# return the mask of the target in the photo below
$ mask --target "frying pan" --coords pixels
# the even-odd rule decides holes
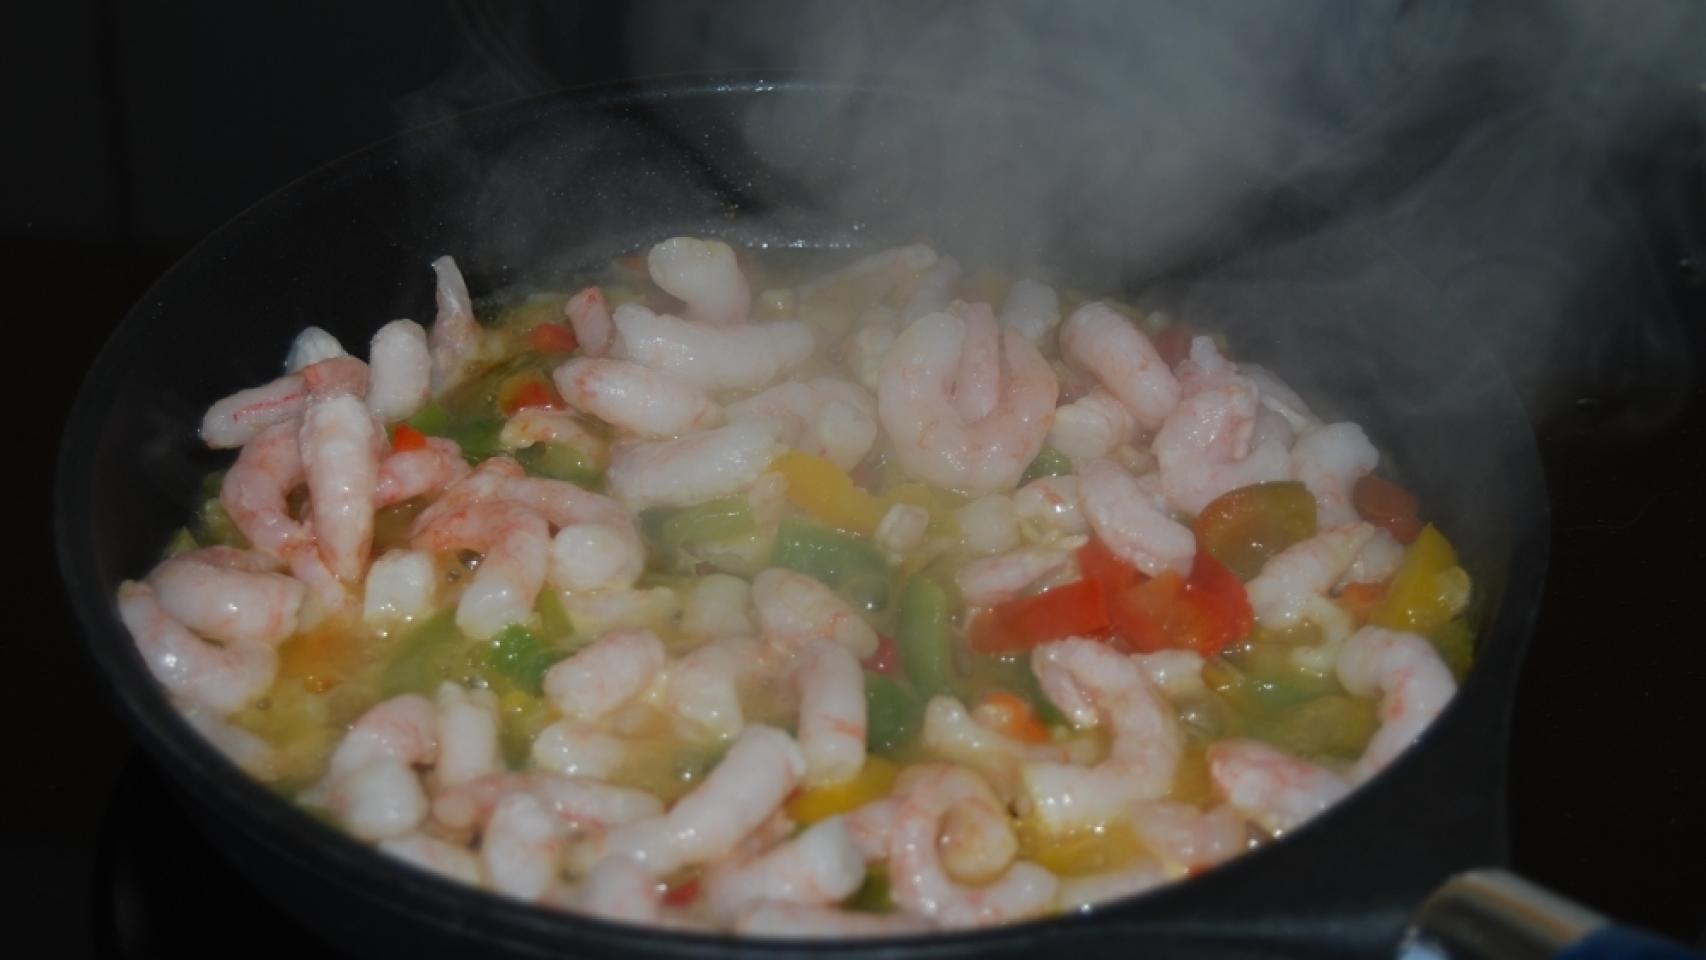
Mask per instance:
[[[1379,239],[1342,226],[1326,207],[1219,160],[1219,171],[1248,186],[1237,203],[1190,227],[1155,204],[1168,185],[1136,182],[1116,169],[1070,172],[1081,200],[1062,194],[1059,166],[1033,157],[1065,113],[1046,104],[962,102],[900,92],[748,79],[569,93],[508,104],[406,134],[334,163],[275,194],[212,235],[158,281],[119,326],[89,372],[67,426],[58,466],[55,508],[59,565],[93,658],[134,731],[208,838],[284,908],[334,942],[358,951],[433,955],[734,957],[765,954],[978,957],[1068,949],[1081,956],[1365,956],[1391,949],[1413,905],[1452,872],[1506,861],[1505,766],[1511,699],[1543,579],[1546,500],[1532,434],[1517,399],[1491,364],[1428,348],[1453,330],[1425,282],[1382,253]],[[453,252],[477,295],[518,284],[550,285],[617,254],[674,233],[713,234],[776,251],[833,252],[924,236],[970,263],[1051,262],[1063,283],[1149,292],[1189,321],[1228,331],[1239,357],[1259,359],[1293,380],[1325,413],[1355,416],[1457,546],[1477,585],[1478,659],[1453,703],[1414,749],[1343,804],[1281,841],[1199,878],[1086,915],[906,941],[767,944],[614,925],[502,899],[408,869],[325,827],[233,768],[181,721],[150,676],[117,618],[113,598],[119,580],[148,570],[172,529],[190,514],[201,474],[228,459],[200,448],[194,429],[210,400],[273,376],[293,333],[311,322],[358,346],[389,318],[431,318],[430,259]],[[989,145],[975,178],[944,164],[943,137]],[[853,143],[845,120],[885,118]]]

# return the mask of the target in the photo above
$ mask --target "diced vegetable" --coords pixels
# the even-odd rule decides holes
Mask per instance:
[[[1053,447],[1044,446],[1022,475],[1020,482],[1022,486],[1042,477],[1070,475],[1073,471],[1073,465],[1070,459]]]
[[[1336,598],[1338,604],[1350,614],[1357,625],[1364,624],[1385,599],[1389,588],[1389,580],[1375,583],[1351,583],[1342,588]]]
[[[681,508],[654,508],[640,513],[640,525],[649,540],[657,547],[672,554],[697,544],[726,540],[752,533],[757,528],[747,501],[744,496],[728,496]]]
[[[979,717],[987,722],[993,720],[990,724],[993,728],[1011,738],[1030,743],[1047,743],[1050,738],[1048,728],[1040,719],[1027,700],[1010,691],[998,690],[985,694],[977,708]]]
[[[988,654],[1009,653],[1029,649],[1040,644],[1073,636],[1099,635],[1107,631],[1110,624],[1108,607],[1103,582],[1095,579],[1083,579],[1028,597],[1021,597],[998,605],[984,612],[973,622],[968,638],[972,650]]]
[[[1291,655],[1293,645],[1271,640],[1260,640],[1227,652],[1220,661],[1209,661],[1217,667],[1212,685],[1224,695],[1242,697],[1245,710],[1259,711],[1292,707],[1339,689],[1333,676],[1319,674],[1300,667]]]
[[[887,579],[888,563],[874,546],[858,537],[825,528],[797,518],[785,517],[781,522],[773,549],[772,563],[813,577],[832,587],[838,587],[852,575],[866,575]]]
[[[1442,660],[1460,682],[1465,676],[1473,660],[1475,633],[1466,620],[1460,617],[1451,620],[1433,632],[1429,638],[1434,645]]]
[[[849,910],[868,913],[890,913],[897,909],[892,897],[892,890],[886,867],[881,862],[871,865],[860,888],[843,902],[843,906]]]
[[[1109,597],[1109,617],[1117,640],[1126,648],[1139,652],[1152,652],[1169,648],[1191,649],[1207,657],[1249,634],[1255,621],[1242,583],[1204,549],[1197,550],[1189,578],[1180,578],[1172,570]]]
[[[499,417],[488,415],[453,417],[438,403],[429,403],[407,421],[407,425],[425,435],[444,437],[456,441],[465,459],[473,464],[504,452],[499,440],[504,421]]]
[[[546,322],[539,324],[528,331],[526,339],[529,347],[538,353],[557,354],[572,353],[579,345],[571,327],[563,324]]]
[[[857,775],[845,781],[799,791],[786,805],[787,814],[803,827],[840,814],[848,813],[885,796],[891,791],[900,769],[895,763],[880,756],[869,755]]]
[[[1165,363],[1170,367],[1176,366],[1189,355],[1190,345],[1197,333],[1190,328],[1179,324],[1174,324],[1162,329],[1151,338],[1151,342]]]
[[[1317,521],[1315,500],[1305,485],[1295,481],[1276,481],[1242,487],[1220,496],[1206,506],[1193,523],[1199,544],[1244,582],[1254,578],[1269,558],[1290,546],[1314,536]]]
[[[1467,604],[1470,584],[1467,573],[1459,566],[1454,548],[1434,526],[1430,524],[1423,528],[1408,550],[1392,580],[1386,597],[1370,618],[1370,623],[1387,628],[1408,631],[1429,636],[1461,612]]]
[[[391,442],[393,451],[398,453],[425,449],[427,445],[427,438],[425,434],[405,423],[400,423],[395,426],[392,435]]]
[[[1034,861],[1062,876],[1073,876],[1094,873],[1128,864],[1144,853],[1142,846],[1128,825],[1118,821],[1097,829],[1082,829],[1063,833],[1047,829],[1037,817],[1029,816],[1017,820],[1015,833],[1018,840],[1020,857]]]
[[[514,624],[499,632],[490,642],[484,660],[485,666],[492,672],[530,694],[541,694],[544,675],[552,665],[568,654],[564,651],[547,647],[530,631],[520,624]]]
[[[908,746],[921,728],[924,704],[913,692],[895,680],[881,674],[865,671],[865,692],[867,704],[867,748],[876,753],[891,754]]]
[[[499,410],[507,417],[513,416],[522,409],[537,407],[551,407],[557,405],[557,398],[554,389],[546,378],[539,373],[527,372],[511,376],[500,384],[496,399]]]
[[[892,635],[885,633],[878,633],[878,648],[873,654],[862,661],[862,666],[867,670],[886,676],[894,676],[900,672],[898,647]]]
[[[543,634],[547,639],[567,637],[573,634],[574,630],[573,624],[556,590],[548,587],[541,590],[535,604],[535,610],[539,614]]]
[[[1355,759],[1363,752],[1378,726],[1377,701],[1332,692],[1280,710],[1251,724],[1249,736],[1266,741],[1289,752],[1305,756],[1347,760]]]
[[[901,598],[897,640],[903,668],[915,691],[924,699],[953,692],[953,670],[950,627],[949,592],[930,576],[916,575],[908,581]]]
[[[830,460],[797,450],[790,450],[771,463],[770,470],[782,474],[787,482],[789,500],[815,519],[830,526],[867,536],[874,532],[885,511],[885,505],[874,496],[857,486],[848,474]]]
[[[1360,515],[1369,522],[1384,528],[1402,544],[1412,544],[1420,534],[1419,504],[1415,495],[1408,490],[1371,472],[1360,478],[1353,489],[1353,504]]]

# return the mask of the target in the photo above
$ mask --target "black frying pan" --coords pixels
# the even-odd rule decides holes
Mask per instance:
[[[1063,116],[1058,105],[954,102],[905,94],[747,81],[638,93],[619,89],[518,102],[404,135],[331,165],[267,199],[205,241],[154,286],[113,334],[77,398],[60,456],[55,503],[60,569],[95,659],[134,728],[212,841],[284,907],[334,941],[387,954],[740,956],[788,952],[982,956],[1066,949],[1080,955],[1363,956],[1389,949],[1414,904],[1453,871],[1506,861],[1505,765],[1511,698],[1543,578],[1545,496],[1530,428],[1501,374],[1471,355],[1443,364],[1428,346],[1455,329],[1424,283],[1382,253],[1378,238],[1334,226],[1328,209],[1252,177],[1237,203],[1203,223],[1184,225],[1155,206],[1169,185],[1133,182],[1116,168],[1074,171],[1070,196],[1047,153]],[[1456,542],[1478,585],[1479,659],[1455,701],[1416,748],[1346,802],[1285,840],[1195,880],[1085,916],[886,944],[761,944],[619,926],[533,908],[412,871],[321,825],[231,767],[179,719],[133,649],[112,603],[118,580],[145,572],[192,505],[200,475],[227,459],[201,449],[194,429],[210,400],[271,377],[294,332],[313,322],[357,346],[389,318],[432,316],[430,259],[453,252],[477,295],[521,282],[545,284],[662,237],[685,231],[784,249],[832,250],[925,236],[969,263],[1048,261],[1088,288],[1143,290],[1202,326],[1229,330],[1239,357],[1267,361],[1327,411],[1355,417],[1385,449],[1387,462]],[[943,140],[988,145],[975,177],[952,167]],[[854,144],[843,132],[847,118],[888,118]]]

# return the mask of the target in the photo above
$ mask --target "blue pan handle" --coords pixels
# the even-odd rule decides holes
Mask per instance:
[[[1397,952],[1401,960],[1706,960],[1705,955],[1649,933],[1614,924],[1601,915],[1508,872],[1482,868],[1454,876],[1431,895],[1418,910]]]

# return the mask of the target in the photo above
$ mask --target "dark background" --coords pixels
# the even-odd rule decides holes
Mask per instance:
[[[218,225],[297,176],[373,140],[459,111],[555,88],[629,77],[621,5],[410,2],[251,4],[69,0],[8,7],[0,16],[7,144],[0,240],[6,325],[13,342],[10,408],[24,538],[14,558],[26,570],[4,643],[9,767],[3,819],[14,890],[6,939],[60,957],[135,948],[151,955],[194,942],[195,910],[155,907],[139,891],[183,885],[245,890],[214,862],[173,842],[175,824],[107,706],[64,614],[46,527],[53,449],[82,370],[116,321],[162,270]],[[1633,296],[1676,328],[1694,360],[1692,375],[1604,390],[1586,377],[1570,403],[1536,411],[1554,518],[1551,576],[1518,702],[1510,818],[1517,869],[1610,915],[1696,943],[1706,936],[1706,510],[1706,396],[1700,376],[1706,309],[1701,250],[1706,249],[1706,108],[1668,123],[1613,164],[1613,180],[1636,215],[1629,242],[1645,248],[1651,271]],[[1629,430],[1627,411],[1665,411]],[[256,906],[253,923],[278,923]]]

